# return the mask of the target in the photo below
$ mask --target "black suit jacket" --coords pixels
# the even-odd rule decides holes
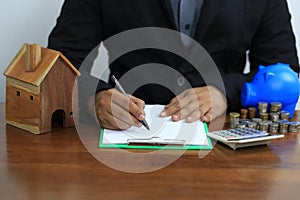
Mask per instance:
[[[288,63],[296,72],[300,71],[295,46],[295,39],[293,34],[286,0],[205,0],[197,26],[196,34],[194,39],[205,48],[217,66],[223,79],[229,104],[229,111],[237,111],[240,107],[240,91],[245,81],[251,81],[259,65],[269,65],[279,62]],[[61,51],[78,69],[87,56],[100,42],[125,31],[145,27],[159,27],[174,30],[176,29],[169,0],[66,0],[64,4],[56,25],[49,37],[48,47]],[[127,53],[116,60],[110,66],[111,71],[119,78],[134,67],[149,63],[160,63],[171,67],[186,76],[192,87],[202,86],[206,84],[202,79],[183,58],[166,51],[148,48]],[[167,104],[171,98],[182,90],[167,89],[156,84],[148,85],[135,89],[134,94],[148,103],[156,103]],[[251,73],[243,75],[246,59],[246,52],[249,52],[249,57]],[[170,83],[176,85],[176,75],[167,75]],[[106,89],[111,87],[108,83],[101,82],[98,89]],[[109,54],[113,57],[115,49],[108,47]]]

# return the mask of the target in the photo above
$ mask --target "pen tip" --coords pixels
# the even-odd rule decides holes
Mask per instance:
[[[146,120],[142,120],[141,122],[144,126],[146,129],[150,130],[148,123],[147,124]]]

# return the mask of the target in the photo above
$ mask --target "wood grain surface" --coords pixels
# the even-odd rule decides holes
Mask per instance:
[[[53,132],[40,135],[34,135],[5,124],[4,105],[0,104],[0,200],[15,200],[19,199],[42,200],[46,199],[80,200],[85,199],[89,200],[98,199],[206,199],[264,199],[299,199],[300,189],[300,133],[286,133],[285,138],[274,141],[268,146],[261,146],[241,149],[234,151],[226,146],[217,143],[212,151],[205,156],[201,157],[198,151],[188,151],[166,167],[149,173],[126,173],[109,167],[96,159],[90,152],[90,146],[94,146],[96,152],[97,140],[91,139],[98,135],[97,131],[92,134],[88,132],[86,138],[82,140],[82,134],[78,134],[76,128],[62,128],[59,124],[53,123]],[[118,157],[118,150],[108,150],[100,152],[112,160],[118,161],[125,166],[130,164],[126,156]],[[164,151],[158,159],[150,163],[153,167],[173,155],[175,151]],[[132,153],[144,155],[146,151],[140,150]],[[300,113],[296,112],[294,120],[300,120]],[[89,142],[89,134],[93,135]]]

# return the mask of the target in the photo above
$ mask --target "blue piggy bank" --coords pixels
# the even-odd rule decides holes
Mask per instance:
[[[243,107],[257,107],[259,102],[265,102],[269,103],[274,102],[282,102],[282,110],[289,111],[292,118],[299,97],[300,87],[298,76],[287,64],[278,63],[267,67],[263,66],[259,66],[259,69],[252,82],[250,83],[245,83],[242,89],[241,98],[241,102]]]

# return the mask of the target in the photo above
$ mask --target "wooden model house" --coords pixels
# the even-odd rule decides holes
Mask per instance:
[[[74,67],[62,53],[46,48],[42,48],[38,45],[24,44],[12,62],[8,67],[4,73],[6,77],[6,123],[30,132],[36,134],[48,132],[52,130],[52,117],[55,111],[63,114],[62,118],[64,127],[69,127],[74,126],[73,114],[78,112],[73,110],[72,109],[74,103],[74,108],[78,108],[77,91],[77,77],[79,74],[78,70]]]

